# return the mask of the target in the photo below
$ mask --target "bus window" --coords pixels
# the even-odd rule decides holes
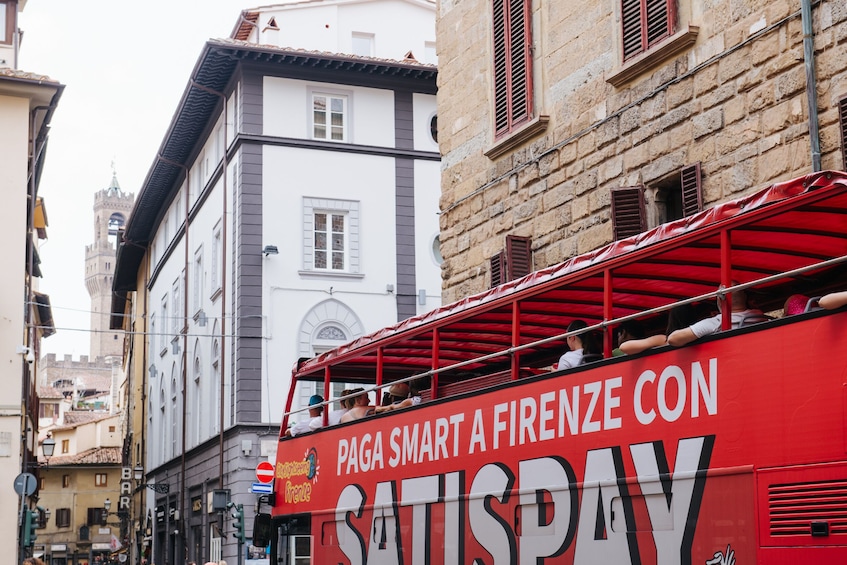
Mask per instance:
[[[311,565],[312,547],[312,536],[304,535],[296,535],[291,537],[290,544],[290,552],[293,565]]]

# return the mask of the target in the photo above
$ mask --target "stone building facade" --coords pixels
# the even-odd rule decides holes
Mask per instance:
[[[506,236],[528,237],[530,269],[543,268],[626,236],[814,169],[843,169],[841,106],[847,91],[847,75],[844,71],[847,9],[841,2],[683,0],[648,3],[647,14],[639,13],[641,2],[627,0],[568,3],[534,0],[499,2],[445,0],[438,5],[439,139],[442,156],[441,243],[445,303],[483,290],[503,279],[494,260],[505,247]],[[639,216],[635,226],[623,226],[627,209]],[[811,47],[804,55],[804,25],[811,27]],[[806,67],[814,70],[814,78],[807,77]],[[681,198],[690,204],[679,209]]]

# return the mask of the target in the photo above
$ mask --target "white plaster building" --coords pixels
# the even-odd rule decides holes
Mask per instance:
[[[438,211],[440,160],[436,139],[435,3],[420,0],[328,1],[283,4],[243,11],[229,39],[207,41],[130,216],[118,254],[112,314],[129,314],[125,328],[146,329],[147,341],[130,347],[127,374],[144,381],[144,431],[136,430],[132,439],[144,456],[147,481],[170,484],[170,492],[151,496],[148,502],[155,517],[151,563],[235,559],[238,548],[231,536],[219,537],[219,516],[210,505],[214,490],[229,489],[231,501],[253,507],[255,495],[248,494],[256,464],[274,451],[292,367],[299,360],[441,305]],[[298,392],[302,405],[320,384]],[[252,531],[252,512],[248,512],[247,533]]]
[[[0,512],[0,546],[6,549],[8,556],[4,562],[20,562],[20,558],[32,553],[32,547],[24,547],[20,537],[19,518],[21,509],[35,506],[34,496],[18,497],[11,488],[16,478],[26,472],[30,477],[36,475],[37,431],[36,367],[38,362],[40,338],[54,333],[49,297],[37,292],[37,278],[41,276],[36,242],[46,235],[46,215],[43,201],[37,196],[50,123],[64,87],[55,80],[16,68],[21,34],[18,28],[18,14],[25,4],[16,0],[0,0],[0,193],[3,197],[3,205],[0,209],[0,233],[3,242],[0,248],[0,263],[4,267],[0,279],[0,378],[5,387],[0,406],[0,483],[7,485],[6,503]]]

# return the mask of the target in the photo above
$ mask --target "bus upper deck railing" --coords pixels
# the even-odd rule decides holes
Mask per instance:
[[[725,300],[727,295],[772,282],[847,263],[847,254],[746,282],[718,288],[716,290],[635,313],[610,319],[576,330],[555,335],[523,344],[510,347],[480,356],[413,374],[405,377],[363,388],[366,393],[377,392],[377,399],[383,389],[398,383],[409,383],[418,379],[425,379],[443,373],[486,362],[490,360],[514,355],[527,350],[535,349],[544,344],[564,340],[570,336],[574,336],[593,331],[609,331],[611,327],[617,326],[625,322],[647,318],[666,312],[679,306],[713,300]],[[470,380],[480,383],[484,381],[490,386],[511,380],[512,370],[499,371],[504,378],[492,380],[491,375],[481,375]],[[461,393],[467,386],[440,385],[438,392],[448,392],[452,395]],[[323,401],[320,406],[326,407],[336,402],[354,397],[361,393],[356,393]],[[310,406],[294,410],[283,413],[284,422],[290,416],[308,411]],[[441,394],[434,394],[431,399],[440,398]],[[581,368],[589,368],[585,364]],[[453,387],[445,390],[449,386]]]

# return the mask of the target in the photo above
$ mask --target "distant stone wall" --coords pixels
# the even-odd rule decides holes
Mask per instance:
[[[492,111],[490,1],[449,0],[439,3],[439,142],[443,156],[441,233],[444,303],[485,290],[490,284],[489,259],[503,248],[506,234],[531,236],[535,270],[612,242],[610,188],[656,183],[684,166],[700,162],[705,207],[811,171],[806,84],[799,2],[726,0],[680,2],[680,21],[699,28],[694,44],[661,61],[642,65],[642,73],[620,84],[614,77],[621,73],[618,2],[533,2],[535,113],[550,116],[546,129],[506,153],[489,159],[484,153],[494,147]],[[843,2],[824,1],[813,7],[822,169],[843,168],[837,104],[847,93],[847,8]]]

